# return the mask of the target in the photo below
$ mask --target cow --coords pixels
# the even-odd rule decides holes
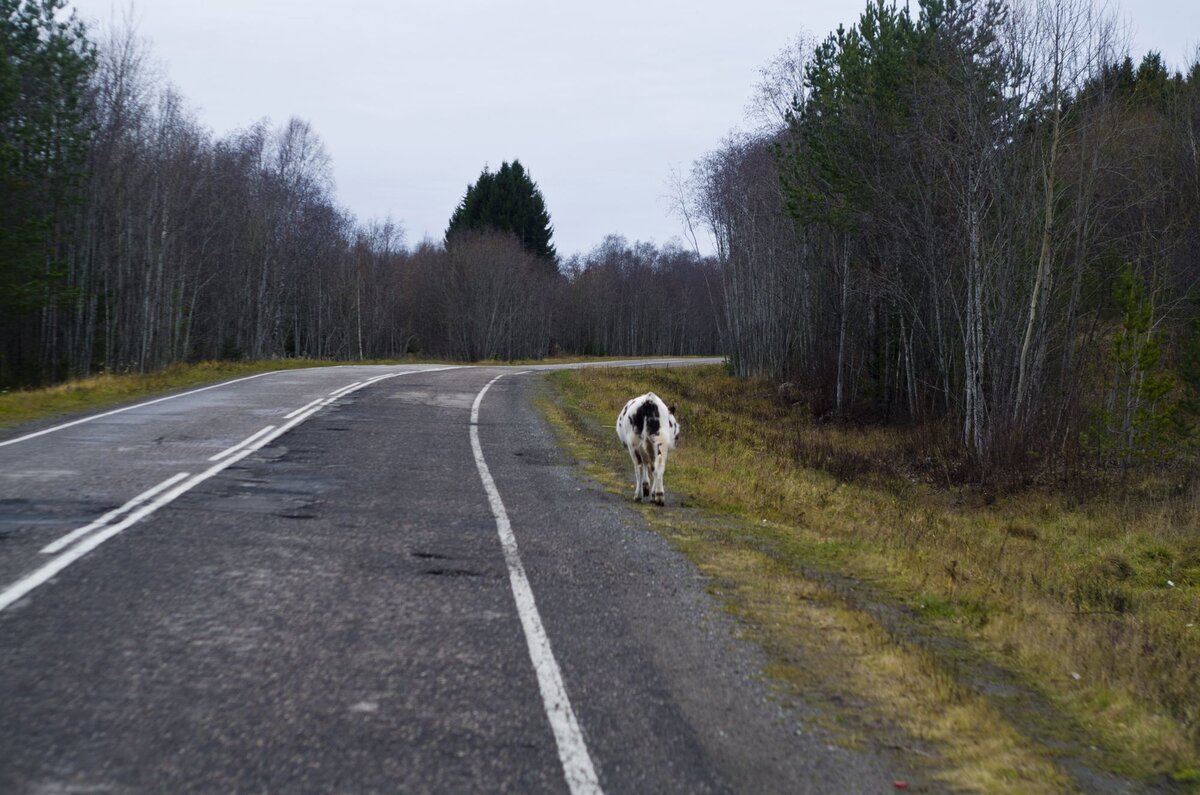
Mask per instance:
[[[675,448],[681,429],[675,414],[676,406],[668,406],[653,391],[627,401],[617,419],[616,428],[617,434],[633,460],[635,472],[635,501],[651,498],[659,505],[665,505],[663,478],[668,452]]]

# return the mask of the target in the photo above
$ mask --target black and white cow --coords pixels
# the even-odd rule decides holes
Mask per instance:
[[[664,505],[664,491],[663,478],[668,452],[675,448],[680,431],[680,426],[675,416],[675,406],[668,407],[661,398],[651,392],[628,401],[617,418],[616,429],[618,436],[628,451],[633,461],[635,470],[635,501],[650,497],[659,505]]]

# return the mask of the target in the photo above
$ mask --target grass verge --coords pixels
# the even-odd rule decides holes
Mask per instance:
[[[245,361],[208,361],[192,364],[178,364],[147,374],[104,374],[74,380],[46,388],[0,390],[0,429],[60,415],[106,408],[127,402],[267,371],[343,365],[437,363],[433,360],[406,359],[347,361],[300,359],[280,359]],[[508,362],[494,361],[471,363],[477,365],[559,364],[626,359],[631,357],[555,357],[538,360],[524,360]]]
[[[938,488],[895,472],[883,477],[847,474],[843,462],[903,449],[912,442],[896,432],[816,425],[763,382],[736,381],[718,368],[584,370],[549,375],[558,397],[544,408],[577,458],[589,461],[591,474],[625,495],[630,466],[610,426],[626,398],[652,389],[680,406],[684,434],[667,470],[667,486],[684,504],[667,510],[641,507],[648,520],[712,577],[715,589],[774,659],[773,674],[806,694],[826,693],[834,704],[851,704],[845,735],[893,733],[897,744],[928,756],[935,775],[954,788],[986,792],[1087,791],[1104,786],[1106,772],[1186,791],[1196,790],[1200,665],[1200,545],[1196,498],[1131,502],[1105,497],[1086,505],[1040,490],[997,498]],[[828,467],[813,466],[812,450],[825,450]]]
[[[296,359],[235,362],[205,362],[173,365],[156,372],[144,374],[103,374],[73,380],[46,388],[0,390],[0,429],[27,422],[68,414],[106,408],[139,399],[267,371],[341,364],[345,362],[301,360]]]

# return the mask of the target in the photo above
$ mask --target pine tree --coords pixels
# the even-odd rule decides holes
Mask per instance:
[[[89,78],[95,67],[95,50],[74,14],[64,14],[66,0],[0,0],[0,337],[11,344],[0,346],[0,382],[12,378],[15,340],[27,340],[27,347],[36,348],[36,313],[64,300],[65,267],[56,255],[56,226],[79,195],[88,143],[85,100]]]
[[[554,264],[556,252],[551,240],[553,231],[542,193],[518,160],[504,162],[499,170],[493,173],[486,167],[475,184],[469,186],[462,200],[453,213],[446,234],[447,245],[451,244],[456,232],[467,230],[491,230],[513,234],[527,251]]]

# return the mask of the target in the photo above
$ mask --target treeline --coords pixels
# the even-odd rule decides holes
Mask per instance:
[[[145,371],[183,360],[280,357],[383,358],[414,354],[470,360],[538,357],[553,353],[635,354],[711,353],[716,350],[717,309],[702,284],[716,273],[714,262],[674,249],[607,243],[596,254],[575,258],[560,272],[550,239],[536,239],[533,252],[516,234],[476,229],[455,235],[448,245],[425,243],[407,250],[400,225],[390,221],[360,222],[337,203],[328,155],[311,125],[295,118],[278,127],[263,122],[217,137],[198,121],[179,92],[156,76],[146,45],[128,31],[98,41],[56,1],[0,0],[0,367],[0,385],[42,384],[97,372]],[[593,319],[595,308],[604,306],[611,317]]]
[[[855,26],[839,30],[815,47],[797,44],[765,69],[758,108],[779,111],[773,127],[734,137],[695,165],[687,211],[707,224],[718,243],[728,349],[737,372],[796,381],[823,414],[948,424],[979,473],[1031,465],[1044,471],[1082,460],[1124,466],[1172,458],[1194,439],[1200,372],[1200,62],[1173,73],[1154,52],[1135,62],[1119,47],[1116,25],[1087,0],[1006,3],[995,0],[924,0],[910,8],[882,1],[870,3]]]
[[[397,281],[386,284],[392,323],[411,337],[406,351],[467,360],[533,358],[557,354],[606,355],[699,355],[719,351],[718,317],[719,293],[705,287],[719,278],[715,262],[669,245],[660,249],[646,243],[628,244],[623,238],[611,236],[589,254],[570,257],[560,270],[547,270],[546,261],[526,250],[514,236],[495,232],[459,232],[446,248],[423,244],[410,253],[396,254],[385,269]]]
[[[560,343],[565,349],[588,355],[709,355],[724,350],[718,323],[718,311],[721,305],[720,272],[713,260],[699,258],[695,253],[669,244],[661,248],[645,243],[631,243],[613,234],[585,256],[574,256],[563,264],[569,279],[561,304],[563,317],[559,325]]]

